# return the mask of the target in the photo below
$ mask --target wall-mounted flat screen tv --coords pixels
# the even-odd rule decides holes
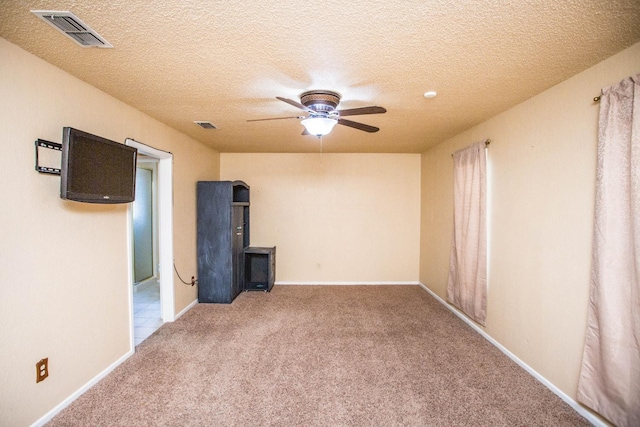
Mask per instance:
[[[61,184],[60,198],[81,202],[108,204],[127,203],[135,200],[135,192],[137,149],[82,131],[69,127],[64,127],[62,145]]]

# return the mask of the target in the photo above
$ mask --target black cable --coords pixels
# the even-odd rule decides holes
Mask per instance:
[[[173,263],[174,269],[180,281],[184,284],[193,286],[198,283],[197,279],[195,279],[192,275],[192,279],[190,283],[189,282],[185,282],[180,275],[176,267],[175,262]]]

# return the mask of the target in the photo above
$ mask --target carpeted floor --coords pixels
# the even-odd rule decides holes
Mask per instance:
[[[560,399],[465,324],[418,286],[276,286],[271,293],[243,293],[230,305],[198,304],[174,323],[166,324],[138,347],[135,354],[54,418],[49,426],[457,426],[585,426],[590,424]]]

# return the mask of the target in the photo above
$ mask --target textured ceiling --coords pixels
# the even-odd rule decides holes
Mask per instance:
[[[299,115],[301,111],[274,98],[280,96],[297,100],[300,93],[310,89],[327,89],[342,93],[341,109],[375,105],[386,107],[387,114],[354,116],[348,118],[382,128],[373,134],[338,125],[322,142],[324,152],[401,152],[418,153],[537,94],[639,41],[640,37],[640,0],[472,0],[460,1],[442,0],[398,1],[355,0],[291,1],[286,0],[238,1],[134,1],[128,0],[38,1],[0,0],[0,36],[172,127],[222,152],[318,152],[320,144],[316,137],[300,135],[303,129],[297,119],[251,122],[246,119]],[[82,48],[29,12],[41,9],[73,12],[115,47],[111,49]],[[219,129],[203,130],[193,120],[212,121]],[[439,92],[435,99],[425,99],[422,94],[429,89]],[[595,94],[585,93],[586,100]]]

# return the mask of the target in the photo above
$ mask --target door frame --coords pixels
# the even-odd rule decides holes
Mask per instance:
[[[158,227],[158,271],[161,302],[161,317],[163,322],[173,322],[175,318],[175,297],[173,267],[173,159],[172,153],[154,148],[129,138],[125,139],[125,145],[137,148],[139,154],[145,155],[158,160],[157,167],[157,211],[158,217],[157,221]],[[128,208],[128,224],[127,228],[130,254],[129,258],[130,268],[129,288],[130,292],[131,344],[134,349],[133,320],[133,273],[132,252],[133,236],[132,204]]]

